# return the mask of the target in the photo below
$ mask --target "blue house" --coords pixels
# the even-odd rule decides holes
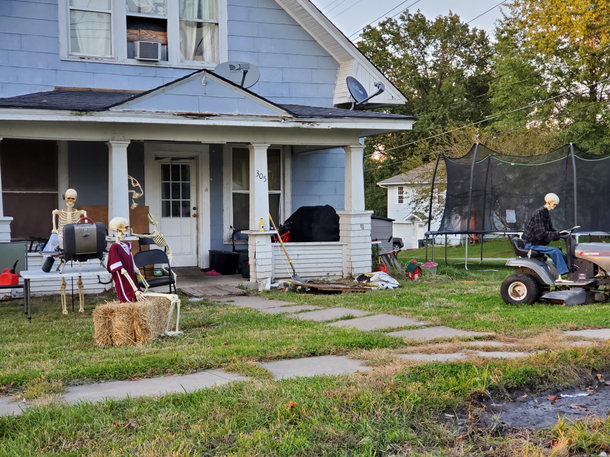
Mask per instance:
[[[345,78],[356,77],[370,94],[376,91],[375,83],[383,83],[387,89],[368,103],[374,107],[404,104],[405,96],[308,0],[1,0],[0,11],[0,240],[47,237],[51,230],[51,210],[64,207],[63,194],[68,187],[78,190],[77,207],[103,207],[109,220],[116,216],[129,217],[129,175],[138,179],[144,190],[143,202],[157,218],[179,266],[209,267],[209,250],[230,250],[233,230],[247,230],[252,281],[290,276],[281,249],[269,240],[269,212],[279,224],[301,206],[330,204],[340,216],[340,242],[287,244],[300,276],[348,276],[370,271],[370,212],[365,211],[363,176],[363,137],[410,129],[415,118],[354,109]],[[260,73],[259,81],[249,87],[215,68],[223,62],[234,62],[230,70],[249,69],[251,78]]]

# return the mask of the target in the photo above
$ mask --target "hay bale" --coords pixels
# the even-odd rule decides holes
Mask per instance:
[[[120,346],[146,342],[158,338],[165,330],[171,304],[170,300],[164,297],[147,297],[145,301],[130,303],[112,302],[97,307],[94,311],[95,338],[98,346]]]
[[[114,311],[113,307],[115,303],[108,303],[98,306],[93,312],[93,318],[95,331],[94,335],[97,345],[102,347],[107,346],[113,346],[112,329],[112,315]]]

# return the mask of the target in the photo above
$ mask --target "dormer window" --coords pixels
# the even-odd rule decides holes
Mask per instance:
[[[58,0],[60,11],[60,31],[61,58],[73,60],[92,60],[143,65],[154,65],[201,68],[212,68],[222,60],[226,60],[226,16],[227,0]]]

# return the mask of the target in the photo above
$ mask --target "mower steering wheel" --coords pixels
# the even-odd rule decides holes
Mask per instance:
[[[561,231],[560,230],[560,235],[571,235],[573,231],[581,227],[579,226],[575,226],[570,229]]]

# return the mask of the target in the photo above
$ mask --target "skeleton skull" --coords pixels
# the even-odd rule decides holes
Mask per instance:
[[[549,211],[555,209],[555,208],[559,203],[560,202],[559,198],[556,194],[552,193],[548,193],[545,197],[545,206]]]
[[[77,192],[73,189],[69,189],[65,191],[64,197],[66,201],[66,204],[69,210],[72,210],[74,206],[75,202],[77,198]]]
[[[118,239],[123,239],[127,235],[129,228],[129,223],[126,218],[120,217],[115,217],[110,221],[109,226],[110,230],[115,231]]]

